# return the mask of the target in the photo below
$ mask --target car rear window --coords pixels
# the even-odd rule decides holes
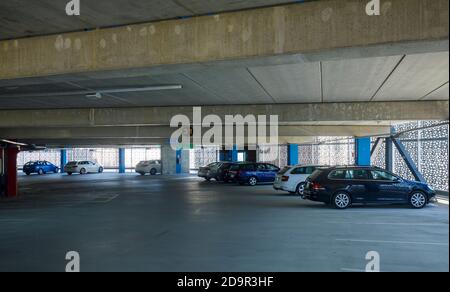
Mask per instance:
[[[279,171],[279,174],[282,175],[286,174],[291,168],[292,167],[287,166],[285,167]]]
[[[315,180],[325,171],[322,169],[317,169],[317,170],[313,172],[309,178],[311,180]]]
[[[77,162],[69,162],[68,165],[77,165]]]

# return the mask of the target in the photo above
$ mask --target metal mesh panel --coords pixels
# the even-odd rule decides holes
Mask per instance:
[[[61,157],[60,154],[60,150],[50,149],[46,150],[40,151],[32,151],[19,152],[17,159],[17,167],[22,168],[24,164],[25,164],[30,161],[47,161],[52,163],[57,166],[59,166]]]
[[[379,145],[377,149],[371,158],[371,163],[374,167],[375,166],[385,169],[386,167],[386,163],[385,159],[386,155],[386,145],[384,142],[384,140],[382,140]],[[373,149],[376,139],[376,138],[372,138],[372,147]]]
[[[127,169],[134,169],[137,164],[141,161],[152,160],[160,160],[161,158],[161,148],[156,146],[155,147],[151,147],[143,148],[142,147],[130,148],[125,149],[125,165]]]
[[[449,156],[449,145],[448,141],[449,125],[442,125],[442,126],[406,133],[401,135],[400,139],[416,164],[419,170],[430,185],[436,189],[448,191],[448,184],[449,170],[448,166]],[[414,179],[412,175],[397,150],[394,150],[394,168],[395,172],[409,179]],[[420,121],[418,122],[404,123],[395,126],[395,130],[398,132],[408,129],[413,129],[419,127],[423,127],[435,125],[441,123],[434,121]]]
[[[355,143],[353,137],[317,137],[315,141],[318,144],[306,145],[299,145],[299,163],[305,165],[310,164],[333,165],[350,165],[354,164],[355,150]]]
[[[447,124],[442,126],[416,131],[408,132],[401,135],[399,139],[404,145],[419,170],[430,185],[436,189],[445,191],[449,190],[448,183],[449,169],[448,165],[449,157],[449,145],[448,141],[449,127]],[[414,180],[413,176],[397,149],[394,146],[393,153],[393,169],[395,173],[407,179]],[[434,121],[421,121],[417,122],[411,122],[394,125],[394,130],[397,132],[416,129],[420,127],[432,126],[441,123]],[[385,145],[383,142],[372,157],[372,164],[380,167],[385,168]],[[374,144],[375,139],[371,140]]]
[[[261,162],[273,164],[278,166],[281,168],[287,166],[288,162],[288,146],[286,145],[278,145],[280,146],[272,145],[265,145],[263,146],[259,146],[257,151],[258,155],[258,162]],[[277,158],[273,160],[273,154],[273,153],[278,152]]]
[[[200,168],[201,167],[209,164],[218,161],[218,154],[220,150],[220,146],[212,146],[202,147],[198,146],[190,150],[190,169],[195,170]]]

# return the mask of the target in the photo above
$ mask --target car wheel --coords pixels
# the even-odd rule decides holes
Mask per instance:
[[[80,174],[83,175],[87,173],[85,168],[83,168],[80,170]]]
[[[150,174],[151,175],[153,176],[157,174],[157,170],[155,169],[151,169]]]
[[[139,172],[140,175],[143,176],[146,174],[143,172]]]
[[[256,186],[258,182],[257,178],[255,177],[250,177],[248,181],[248,184],[251,186]]]
[[[298,195],[302,197],[304,197],[304,193],[306,184],[307,183],[303,182],[301,183],[297,186],[296,193]]]
[[[103,167],[100,167],[98,171],[98,173],[103,173],[104,170]]]
[[[38,172],[39,175],[43,175],[44,173],[43,169],[39,169]]]
[[[31,174],[28,172],[26,172],[26,175],[29,176]]]
[[[351,200],[350,195],[344,192],[340,192],[342,193],[337,193],[333,198],[333,204],[335,208],[340,209],[344,209],[348,208],[351,204]]]
[[[70,176],[72,175],[72,172],[70,172],[66,173]]]
[[[207,178],[209,177],[205,178],[206,181],[210,182],[211,180],[211,178]]]
[[[414,192],[410,197],[409,202],[410,206],[416,209],[421,209],[425,207],[427,203],[427,199],[426,195],[421,192]]]

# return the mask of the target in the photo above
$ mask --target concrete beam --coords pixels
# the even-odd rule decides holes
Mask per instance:
[[[16,139],[21,140],[25,139],[30,140],[35,140],[50,139],[54,140],[61,139],[169,139],[176,129],[164,126],[146,126],[128,127],[124,127],[99,127],[77,128],[0,128],[0,137],[3,139],[15,140]],[[317,126],[279,126],[279,136],[283,141],[294,140],[298,137],[309,136],[369,136],[389,134],[390,130],[390,126],[361,126],[357,125],[349,126]],[[204,128],[202,132],[206,132],[209,128]]]
[[[449,0],[399,0],[387,2],[383,5],[381,16],[370,17],[365,14],[366,1],[344,0],[331,0],[281,6],[179,20],[174,20],[83,32],[4,41],[0,42],[0,79],[9,79],[38,76],[44,76],[82,72],[89,72],[151,67],[181,64],[205,63],[218,61],[301,54],[341,48],[362,47],[409,42],[433,41],[448,40],[449,17]]]
[[[403,102],[379,102],[345,103],[290,104],[218,106],[208,106],[202,107],[202,116],[213,114],[218,115],[224,121],[226,115],[278,115],[280,125],[313,125],[317,123],[333,124],[337,125],[346,123],[352,125],[367,121],[371,121],[375,124],[379,122],[388,121],[437,120],[449,120],[449,101],[405,101]],[[182,114],[188,116],[192,122],[193,107],[140,107],[138,108],[110,108],[88,109],[60,109],[38,110],[0,110],[0,124],[2,128],[11,128],[68,127],[123,126],[168,126],[175,115]]]

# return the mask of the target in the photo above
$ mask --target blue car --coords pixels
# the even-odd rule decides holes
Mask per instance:
[[[259,183],[272,183],[275,181],[277,174],[280,170],[280,168],[274,165],[266,163],[240,163],[231,165],[228,171],[226,179],[228,181],[235,181],[242,185],[247,184],[251,186],[255,186]]]
[[[27,175],[34,173],[41,175],[48,173],[57,173],[59,172],[59,168],[53,164],[47,161],[30,161],[23,166],[23,172]]]
[[[426,184],[414,181],[406,180],[398,176],[383,169],[375,167],[363,167],[347,166],[343,167],[319,168],[308,178],[304,193],[306,199],[321,202],[332,205],[338,209],[345,209],[355,204],[408,204],[413,208],[420,209],[426,206],[436,195],[435,191]]]

